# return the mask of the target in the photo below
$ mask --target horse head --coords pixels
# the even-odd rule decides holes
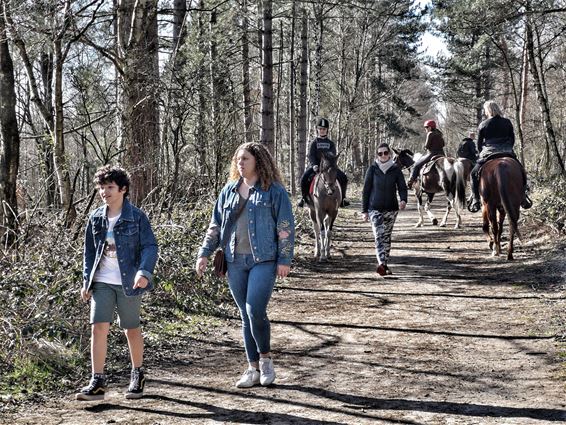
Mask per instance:
[[[395,153],[395,157],[393,158],[393,162],[402,169],[406,168],[410,168],[415,162],[413,158],[414,155],[412,151],[408,149],[396,150],[398,149],[392,148]]]
[[[336,189],[337,181],[337,160],[340,154],[335,155],[331,153],[323,153],[321,159],[319,167],[319,172],[322,181],[324,185],[325,190],[328,195],[332,195]]]

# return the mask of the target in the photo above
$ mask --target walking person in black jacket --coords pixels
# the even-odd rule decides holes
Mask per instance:
[[[378,275],[392,274],[387,265],[391,246],[391,236],[393,228],[399,209],[405,209],[407,201],[407,186],[401,170],[392,160],[389,145],[385,143],[378,145],[376,160],[367,171],[364,182],[362,206],[362,213],[365,221],[371,220],[372,228],[375,237],[376,253],[378,264],[377,270]],[[398,202],[397,194],[399,194],[400,202]]]

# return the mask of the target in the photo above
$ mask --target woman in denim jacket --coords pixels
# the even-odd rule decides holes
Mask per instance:
[[[276,277],[284,278],[288,275],[293,256],[294,236],[294,219],[288,194],[282,184],[280,174],[270,153],[261,143],[252,142],[241,145],[236,151],[232,159],[230,178],[218,197],[209,226],[196,262],[196,271],[199,276],[205,271],[209,257],[218,247],[223,248],[228,265],[227,274],[230,290],[239,309],[242,320],[244,344],[249,365],[235,386],[239,388],[247,388],[258,384],[269,385],[276,379],[270,350],[270,324],[266,311],[273,289]]]

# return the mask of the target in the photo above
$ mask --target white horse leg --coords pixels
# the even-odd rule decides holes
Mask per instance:
[[[424,205],[424,209],[427,214],[428,217],[433,225],[437,225],[438,223],[438,221],[430,209],[430,204],[428,198]]]
[[[451,210],[454,204],[454,198],[451,194],[446,198],[448,199],[446,211],[444,216],[439,226],[441,227],[445,227],[447,223],[447,220],[449,213]]]
[[[453,205],[454,205],[455,212],[456,216],[456,222],[454,228],[456,229],[460,228],[461,222],[460,205],[458,201],[456,200]]]
[[[419,199],[417,196],[417,208],[419,216],[419,219],[415,225],[415,227],[422,227],[423,225],[424,217],[423,219],[422,207],[423,209],[422,203],[422,199]]]
[[[314,257],[318,259],[320,255],[321,250],[320,247],[321,229],[319,224],[318,221],[313,221],[313,227],[315,235],[315,244]]]
[[[331,220],[329,216],[327,215],[324,219],[324,225],[325,233],[324,238],[323,253],[323,257],[326,261],[330,256],[330,249],[331,235],[330,224]]]

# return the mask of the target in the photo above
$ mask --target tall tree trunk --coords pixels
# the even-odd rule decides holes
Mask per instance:
[[[17,216],[18,212],[16,190],[20,152],[20,142],[16,111],[16,97],[15,88],[14,69],[7,38],[4,14],[0,12],[0,135],[0,227],[0,241],[4,244],[10,245],[15,238],[15,231],[17,227]],[[3,0],[1,0],[0,6],[3,10]]]
[[[301,39],[300,81],[299,107],[297,144],[297,177],[301,177],[304,172],[306,159],[307,131],[307,101],[308,79],[308,17],[306,9],[303,9]]]
[[[548,99],[546,96],[546,89],[544,86],[544,80],[542,77],[542,70],[537,65],[532,25],[530,21],[528,21],[526,30],[527,48],[529,58],[529,62],[534,85],[536,91],[545,131],[545,137],[550,147],[553,151],[556,164],[562,175],[566,175],[566,171],[565,166],[560,154],[552,122],[551,117]],[[527,21],[533,18],[527,17]]]
[[[312,108],[312,113],[316,118],[320,113],[321,89],[322,59],[324,27],[324,14],[323,16],[324,3],[317,5],[313,5],[315,15],[317,20],[315,56],[314,84],[315,84],[314,96]]]
[[[141,204],[156,186],[159,151],[158,60],[157,0],[118,0],[118,42],[119,56],[123,65],[123,73],[121,77],[123,89],[122,96],[123,107],[121,119],[125,153],[122,162],[131,174],[131,184],[130,195],[133,203]]]
[[[173,50],[177,51],[184,41],[184,37],[182,37],[183,29],[185,21],[185,17],[187,10],[187,0],[174,0],[173,5]]]
[[[223,154],[225,149],[224,144],[223,130],[221,124],[220,116],[221,96],[221,84],[218,66],[217,39],[215,26],[217,22],[216,10],[213,10],[210,15],[209,26],[209,49],[210,55],[209,70],[210,74],[209,78],[210,82],[211,104],[212,108],[211,112],[212,116],[211,120],[213,124],[214,131],[212,133],[212,144],[214,151],[215,165],[214,163],[215,177],[215,194],[220,190],[221,175],[224,167]]]
[[[280,21],[280,37],[278,65],[277,78],[277,87],[275,105],[275,138],[274,142],[275,154],[276,161],[283,161],[284,156],[282,150],[281,122],[280,115],[280,102],[282,86],[283,72],[283,25]]]
[[[55,67],[54,68],[54,110],[55,114],[54,137],[54,162],[61,204],[65,212],[65,226],[68,227],[72,225],[76,217],[76,211],[73,205],[73,198],[69,167],[65,153],[64,134],[63,95],[63,64],[65,59],[62,50],[61,39],[57,37],[53,42]]]
[[[253,141],[253,120],[252,105],[250,93],[250,69],[249,46],[249,41],[248,37],[249,25],[247,0],[242,0],[241,12],[242,16],[242,61],[243,95],[244,128],[245,140],[247,142]]]
[[[273,111],[274,107],[273,90],[273,66],[272,25],[272,0],[263,0],[263,18],[262,55],[262,90],[261,113],[262,120],[260,140],[268,149],[274,155],[274,118]]]
[[[295,93],[295,42],[296,3],[297,1],[293,0],[292,4],[291,23],[290,51],[289,72],[289,95],[288,99],[289,105],[289,169],[291,194],[296,195],[296,180],[295,169],[296,165],[295,144]]]
[[[521,74],[521,90],[520,92],[521,96],[519,104],[518,136],[520,149],[519,152],[520,161],[524,164],[524,148],[525,142],[524,135],[526,111],[528,95],[528,74],[529,62],[526,42],[523,48]]]

